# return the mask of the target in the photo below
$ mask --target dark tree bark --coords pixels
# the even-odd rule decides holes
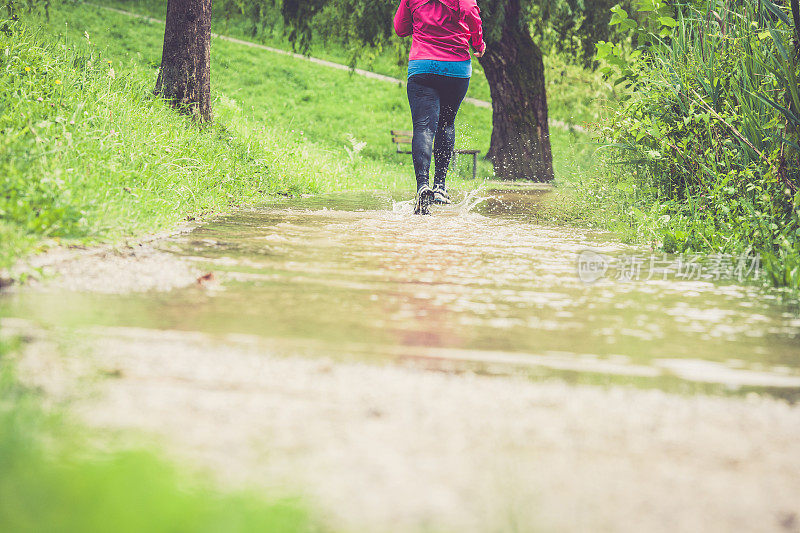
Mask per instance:
[[[493,129],[487,158],[493,162],[496,175],[502,179],[526,179],[545,182],[554,179],[549,132],[543,57],[542,52],[532,40],[528,26],[521,21],[520,0],[508,0],[500,39],[488,44],[486,53],[480,60],[490,88],[493,111]]]
[[[210,39],[212,0],[168,0],[165,33],[161,65],[154,93],[162,96],[183,113],[188,114],[198,121],[205,122],[212,120],[210,88]]]

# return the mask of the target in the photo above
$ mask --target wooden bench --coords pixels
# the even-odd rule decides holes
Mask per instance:
[[[411,154],[411,150],[405,150],[401,149],[401,145],[410,144],[412,143],[413,133],[408,131],[396,130],[391,130],[392,141],[396,146],[396,153],[403,154]],[[462,149],[455,149],[454,154],[468,154],[473,156],[473,179],[477,179],[477,159],[480,152],[479,150]]]

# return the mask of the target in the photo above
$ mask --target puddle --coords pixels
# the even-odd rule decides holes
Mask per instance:
[[[548,227],[529,223],[547,190],[485,190],[483,198],[473,195],[452,206],[438,208],[430,217],[411,216],[411,204],[387,193],[354,193],[287,199],[262,207],[242,210],[160,244],[160,249],[181,256],[204,271],[213,271],[219,283],[210,289],[194,287],[166,292],[117,295],[70,292],[24,291],[3,296],[2,316],[28,319],[44,325],[121,327],[201,332],[215,336],[252,335],[286,353],[408,361],[449,370],[526,373],[536,377],[556,376],[573,381],[603,383],[622,382],[677,390],[717,392],[763,390],[791,398],[800,394],[800,320],[794,307],[772,294],[746,284],[674,279],[619,281],[608,276],[588,285],[577,274],[577,260],[586,248],[612,258],[636,252],[599,232],[566,227]]]

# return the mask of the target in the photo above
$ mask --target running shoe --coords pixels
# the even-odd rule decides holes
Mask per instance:
[[[433,198],[433,203],[438,204],[452,204],[452,202],[449,195],[444,187],[435,187],[433,190],[434,200]]]
[[[424,185],[418,190],[414,210],[414,214],[419,215],[429,215],[430,213],[429,207],[434,202],[434,193],[428,185]]]

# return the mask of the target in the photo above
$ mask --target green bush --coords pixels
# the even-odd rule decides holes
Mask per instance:
[[[792,23],[781,8],[769,2],[747,2],[717,10],[717,2],[672,7],[661,0],[639,0],[636,21],[618,6],[611,21],[632,31],[630,43],[599,43],[597,58],[604,62],[604,72],[626,87],[626,98],[603,129],[614,171],[608,181],[608,197],[622,207],[618,218],[642,238],[669,252],[715,252],[735,254],[761,254],[770,281],[775,285],[800,287],[800,219],[798,215],[800,181],[797,112],[800,108],[797,53],[791,46]]]

